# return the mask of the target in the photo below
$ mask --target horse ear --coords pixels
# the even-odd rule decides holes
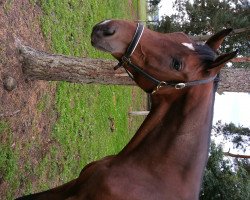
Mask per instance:
[[[215,73],[218,73],[219,71],[228,61],[236,56],[238,52],[238,50],[234,51],[229,53],[223,54],[217,57],[213,63],[207,68],[207,71],[215,71]]]
[[[224,39],[233,29],[231,28],[227,29],[225,29],[217,33],[209,38],[206,43],[208,46],[216,52],[220,46]]]

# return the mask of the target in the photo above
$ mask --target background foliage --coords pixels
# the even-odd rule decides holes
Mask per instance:
[[[166,33],[182,31],[190,35],[206,35],[215,33],[225,28],[230,28],[237,29],[250,27],[250,2],[247,0],[194,0],[193,2],[186,0],[174,0],[173,9],[177,12],[170,16],[163,16],[159,24],[155,24],[151,27],[158,31]],[[224,154],[221,146],[214,143],[212,143],[208,162],[205,173],[200,199],[205,200],[244,200],[250,198],[250,166],[249,159],[234,158],[227,158]],[[243,153],[250,141],[250,130],[248,127],[238,126],[232,123],[226,124],[219,122],[213,127],[213,130],[215,137],[223,136],[224,140],[231,143],[233,147],[240,149]],[[250,47],[249,32],[227,38],[219,51],[227,52],[238,49],[241,56],[250,57]],[[233,67],[249,67],[249,63],[234,63]]]
[[[227,28],[231,28],[236,29],[250,27],[250,2],[247,0],[194,0],[193,2],[186,0],[176,0],[172,7],[178,12],[170,16],[164,16],[160,22],[161,23],[153,28],[161,32],[169,32],[182,31],[188,34],[193,35],[206,35],[215,33],[223,29]],[[239,48],[239,54],[243,56],[250,56],[250,47],[249,32],[246,33],[229,37],[221,48],[221,52],[228,52]],[[247,64],[242,64],[234,63],[234,67],[247,67]]]

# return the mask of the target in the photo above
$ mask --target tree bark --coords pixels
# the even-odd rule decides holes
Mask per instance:
[[[220,79],[221,80],[217,91],[220,93],[225,92],[241,92],[250,93],[250,70],[246,68],[225,68],[221,70]]]
[[[236,57],[238,58],[234,58],[230,61],[235,63],[244,62],[250,62],[250,57]]]
[[[130,114],[128,115],[137,116],[145,116],[149,114],[149,111],[132,111],[128,113]]]
[[[87,84],[91,83],[102,84],[125,85],[135,85],[134,81],[131,80],[123,69],[119,69],[114,72],[113,68],[117,63],[117,61],[101,59],[81,58],[77,58],[68,56],[60,55],[50,54],[36,50],[30,47],[22,45],[20,41],[16,39],[16,45],[18,49],[23,60],[22,59],[23,72],[26,77],[32,80],[62,81],[77,83],[83,83]],[[250,93],[250,70],[241,68],[236,69],[232,68],[226,68],[222,70],[221,76],[221,80],[220,85],[218,89],[219,92],[246,92]]]
[[[250,157],[250,155],[247,155],[235,154],[228,152],[224,152],[222,153],[226,156],[232,157],[239,158],[249,159]]]
[[[117,61],[101,59],[82,58],[78,58],[67,56],[62,55],[50,54],[36,50],[30,47],[21,44],[20,40],[16,40],[16,45],[22,58],[22,66],[23,72],[26,77],[31,80],[61,81],[65,81],[75,83],[83,83],[87,84],[94,83],[102,84],[125,85],[134,85],[134,82],[130,80],[126,73],[121,69],[115,71],[113,70],[114,66],[118,63]]]
[[[195,41],[205,41],[209,39],[212,35],[204,35],[190,36],[192,35],[188,36]],[[229,34],[230,36],[242,33],[248,32],[250,31],[250,27],[246,27],[246,28],[235,29]]]

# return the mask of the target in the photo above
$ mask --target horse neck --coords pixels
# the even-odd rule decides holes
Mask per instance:
[[[139,158],[140,162],[145,166],[162,173],[167,176],[172,173],[182,172],[179,175],[192,181],[200,183],[196,180],[198,176],[201,181],[202,174],[206,163],[208,152],[212,119],[213,114],[214,92],[212,83],[204,85],[197,86],[184,90],[186,91],[176,91],[172,94],[169,94],[163,97],[152,96],[152,108],[149,115],[130,142],[119,155],[125,155],[135,159]]]
[[[187,91],[173,99],[169,99],[168,104],[164,105],[165,107],[165,113],[160,115],[162,116],[160,121],[148,135],[144,138],[144,142],[150,142],[150,144],[154,143],[157,147],[159,155],[163,154],[170,158],[171,156],[173,160],[180,159],[183,164],[186,157],[187,158],[191,158],[188,156],[193,156],[197,159],[199,157],[198,154],[201,155],[201,158],[206,160],[207,155],[208,151],[211,127],[212,122],[213,110],[214,95],[213,91],[211,86],[200,86],[196,88],[192,88]],[[156,101],[156,108],[152,107],[152,115],[157,116],[157,106],[162,104],[153,99],[153,107]],[[191,159],[187,159],[188,164]],[[211,88],[209,91],[208,88]],[[204,90],[206,91],[204,94]]]

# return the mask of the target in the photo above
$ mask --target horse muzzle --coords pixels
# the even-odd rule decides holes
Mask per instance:
[[[108,41],[111,37],[111,36],[115,35],[116,31],[116,27],[111,25],[108,23],[112,20],[106,20],[104,21],[99,23],[94,26],[92,30],[91,37],[91,43],[94,47],[103,51],[112,52],[113,48],[110,45]]]

